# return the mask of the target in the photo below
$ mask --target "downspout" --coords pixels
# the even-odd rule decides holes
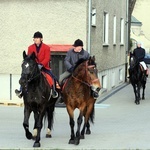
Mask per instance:
[[[91,15],[92,11],[91,13],[92,7],[92,0],[88,0],[88,52],[90,55],[91,51]]]
[[[129,42],[128,38],[129,40],[128,35],[129,37],[128,32],[129,28],[128,24],[129,18],[128,19],[129,15],[128,12],[129,14],[129,0],[126,0],[126,44],[125,57],[125,82],[127,82],[128,68],[128,55],[129,43],[127,42]]]

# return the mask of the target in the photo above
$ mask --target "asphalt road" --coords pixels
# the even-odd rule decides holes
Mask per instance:
[[[41,147],[36,149],[69,149],[73,150],[78,149],[136,149],[150,149],[150,91],[150,79],[148,79],[146,91],[146,99],[141,101],[140,105],[136,105],[134,102],[134,96],[132,86],[128,85],[123,88],[117,92],[113,94],[100,104],[95,104],[95,121],[94,125],[91,125],[91,135],[85,135],[85,139],[80,141],[80,145],[72,145],[68,144],[70,136],[69,118],[67,112],[65,108],[55,108],[54,127],[52,131],[52,138],[49,139],[45,138],[46,131],[46,127],[42,129],[41,140]],[[23,107],[13,106],[0,106],[0,149],[33,149],[33,140],[27,140],[25,136],[24,130],[22,125],[23,119]],[[33,117],[31,114],[30,123],[30,129],[32,132],[33,124]],[[78,115],[78,110],[75,110],[75,121]]]

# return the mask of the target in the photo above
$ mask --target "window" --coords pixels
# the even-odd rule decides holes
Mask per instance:
[[[125,19],[121,18],[120,27],[120,44],[124,44],[124,20]]]
[[[114,16],[113,29],[113,43],[115,46],[116,42],[116,16]]]
[[[111,77],[112,83],[112,88],[115,87],[115,72],[113,71],[111,76],[113,77]]]
[[[94,7],[92,10],[92,26],[96,26],[96,9]]]
[[[119,80],[122,81],[123,81],[123,70],[121,69],[119,69]]]
[[[108,45],[108,37],[109,23],[109,16],[107,12],[104,12],[103,21],[103,40],[104,46],[105,44]]]

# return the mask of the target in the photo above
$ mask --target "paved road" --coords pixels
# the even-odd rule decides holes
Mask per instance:
[[[150,87],[150,79],[148,79],[147,87],[146,92],[146,99],[142,101],[140,105],[136,105],[134,102],[134,96],[132,87],[129,84],[108,98],[100,104],[95,104],[95,124],[91,125],[92,135],[86,135],[84,140],[81,140],[80,145],[77,146],[73,145],[69,145],[68,142],[70,135],[70,129],[68,119],[68,115],[65,108],[56,108],[55,113],[54,128],[52,132],[52,139],[45,139],[46,130],[44,129],[42,130],[41,143],[41,149],[103,149],[150,149]],[[33,144],[33,140],[27,140],[24,134],[24,130],[22,126],[23,114],[23,107],[7,106],[0,106],[0,148],[3,149],[5,148],[10,149],[32,149]],[[31,116],[30,121],[30,129],[34,128],[33,127],[33,116]],[[75,118],[77,118],[78,110],[75,110]]]

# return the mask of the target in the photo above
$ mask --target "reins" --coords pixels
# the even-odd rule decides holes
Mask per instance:
[[[36,75],[34,73],[35,68],[36,70],[36,65],[33,70],[33,74],[32,74],[31,78],[28,79],[28,83],[31,82],[31,81],[39,76],[40,76],[41,72],[40,70],[40,73]],[[34,75],[35,75],[35,76],[34,77]]]
[[[72,74],[72,77],[76,80],[88,86],[89,87],[91,87],[91,83],[90,85],[89,83],[84,81],[80,79],[79,79]],[[96,66],[94,65],[89,65],[88,67],[88,60],[86,63],[86,68],[87,69],[87,68],[92,68]],[[98,77],[97,79],[92,80],[92,83],[97,81],[98,79],[99,81]],[[85,73],[87,76],[87,70],[86,70],[85,69]]]

